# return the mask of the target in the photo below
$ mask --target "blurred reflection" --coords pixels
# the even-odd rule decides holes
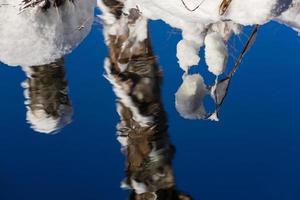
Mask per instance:
[[[23,0],[22,3],[24,4],[22,8],[20,8],[22,9],[20,10],[25,9],[29,7],[33,7],[38,5],[39,6],[43,9],[46,10],[50,8],[52,6],[56,7],[60,7],[62,5],[67,1],[65,0],[52,0],[54,1],[46,0],[40,0],[36,1],[32,0]],[[74,3],[74,0],[69,0],[69,1]]]
[[[167,132],[168,127],[166,115],[162,105],[160,95],[161,73],[157,64],[156,59],[152,52],[146,31],[146,39],[140,35],[136,35],[130,30],[135,30],[138,25],[141,30],[147,30],[147,21],[138,15],[138,10],[130,10],[130,13],[125,15],[121,14],[122,4],[115,1],[105,1],[102,6],[106,6],[110,9],[109,12],[114,14],[116,21],[109,23],[112,21],[105,21],[106,12],[103,15],[107,44],[109,48],[110,56],[105,62],[106,76],[108,80],[112,83],[117,99],[117,108],[121,121],[117,126],[117,132],[118,140],[122,146],[122,150],[126,157],[126,177],[122,184],[123,188],[133,189],[129,199],[134,200],[152,200],[156,199],[165,200],[188,200],[192,198],[177,190],[172,167],[172,161],[175,149],[170,142]],[[113,33],[108,31],[113,27],[121,29],[126,31]]]
[[[25,103],[27,110],[27,120],[35,131],[43,133],[51,134],[55,133],[66,125],[71,122],[72,114],[73,113],[72,108],[68,94],[68,85],[65,79],[64,59],[60,59],[55,62],[48,64],[39,66],[23,67],[21,68],[25,71],[27,78],[22,84],[25,90],[24,94],[26,99]]]
[[[0,0],[0,39],[0,62],[10,66],[23,66],[22,69],[26,72],[27,79],[23,84],[26,100],[25,104],[27,108],[27,121],[35,131],[49,134],[53,134],[71,122],[72,108],[68,95],[68,86],[65,78],[64,61],[63,57],[79,45],[83,39],[87,36],[91,29],[94,18],[94,11],[96,4],[96,0],[89,0],[85,1],[79,0]]]

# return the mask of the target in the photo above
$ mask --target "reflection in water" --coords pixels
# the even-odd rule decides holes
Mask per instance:
[[[0,60],[8,65],[19,66],[36,66],[26,68],[29,76],[36,71],[37,65],[53,63],[48,66],[59,65],[55,60],[62,57],[76,47],[89,32],[94,17],[93,12],[97,0],[80,1],[76,0],[16,0],[9,2],[5,0],[0,7],[0,20],[2,22],[0,32]],[[175,95],[176,107],[182,117],[190,119],[206,119],[217,120],[223,101],[227,94],[231,79],[243,57],[254,41],[258,26],[254,32],[229,75],[223,81],[219,75],[224,72],[228,55],[226,43],[233,33],[237,34],[242,30],[240,25],[227,20],[211,25],[205,32],[205,53],[209,67],[209,71],[213,72],[217,77],[214,86],[206,85],[204,80],[200,74],[188,74],[189,62],[198,59],[197,51],[193,48],[195,41],[190,41],[185,38],[178,44],[179,52],[179,62],[186,70],[182,84]],[[117,65],[112,70],[117,73],[127,73],[131,76],[135,76],[129,69],[128,63],[136,62],[136,66],[141,65],[140,61],[135,61],[136,57],[148,61],[152,51],[143,42],[148,41],[147,34],[147,20],[138,6],[130,5],[129,1],[113,0],[99,0],[98,5],[102,11],[102,17],[105,28],[104,32],[107,44],[109,46],[111,59],[107,61]],[[38,102],[29,104],[29,109],[27,117],[35,130],[47,133],[54,132],[70,121],[67,109],[57,105],[69,105],[69,103],[52,103],[45,108],[45,104]],[[138,108],[134,108],[134,104],[143,95],[139,90],[144,89],[142,85],[151,84],[148,76],[141,79],[137,90],[132,98],[127,97],[122,88],[114,88],[122,98],[130,103],[133,114],[133,119],[144,126],[152,121],[153,116],[145,115],[145,109],[143,104],[139,104]],[[208,109],[204,101],[210,96],[214,103],[212,109]],[[148,67],[138,69],[143,73],[147,73]],[[149,53],[148,57],[141,57],[141,53]],[[127,87],[133,87],[133,83],[129,83]],[[64,87],[55,89],[64,91]],[[24,38],[23,32],[29,33]],[[29,78],[33,79],[41,74]],[[136,81],[136,77],[129,77]],[[219,55],[217,61],[215,55]],[[32,103],[34,97],[30,97]],[[1,19],[11,19],[9,21]],[[38,109],[35,107],[44,107]]]
[[[11,66],[30,66],[41,65],[51,63],[69,53],[87,36],[91,29],[94,18],[94,11],[96,4],[96,0],[0,0],[0,61]]]
[[[253,29],[251,34],[235,62],[235,64],[224,78],[220,78],[218,74],[216,77],[215,82],[212,86],[207,86],[204,81],[203,77],[199,74],[189,74],[185,73],[183,76],[183,83],[179,88],[175,95],[176,99],[176,108],[179,113],[183,117],[187,119],[203,119],[215,121],[219,121],[219,114],[220,110],[229,90],[230,85],[231,81],[241,62],[247,52],[251,47],[255,41],[259,25],[256,25]],[[206,112],[206,108],[204,103],[205,97],[209,97],[214,101],[213,111]],[[229,31],[227,36],[229,37],[231,35],[231,31]],[[229,30],[225,28],[225,30]]]
[[[24,94],[26,99],[25,104],[27,108],[27,120],[35,131],[45,133],[54,133],[65,126],[71,122],[72,113],[72,108],[68,94],[68,87],[67,82],[65,78],[64,59],[60,59],[55,62],[49,64],[38,66],[25,67],[21,68],[26,72],[27,80],[23,82],[22,86],[23,86],[25,90]]]
[[[181,116],[187,119],[202,119],[206,117],[207,113],[203,102],[206,95],[208,91],[206,84],[205,86],[204,80],[200,74],[194,74],[192,75],[184,75],[183,80],[183,82],[179,88],[175,95],[176,99],[176,103],[175,101],[177,111],[179,112]]]
[[[150,200],[154,199],[169,200],[187,200],[192,198],[177,190],[175,186],[175,181],[172,166],[172,159],[174,155],[174,148],[170,143],[167,132],[168,127],[165,113],[160,98],[160,93],[161,73],[156,62],[155,56],[153,55],[147,35],[147,21],[138,15],[138,10],[131,10],[129,15],[121,15],[122,4],[114,1],[104,1],[106,5],[101,5],[110,12],[102,14],[105,24],[104,30],[109,48],[110,56],[105,62],[106,76],[114,87],[115,94],[117,95],[117,109],[122,121],[117,125],[118,133],[118,139],[122,146],[122,150],[126,157],[126,179],[122,182],[122,187],[134,190],[129,197],[133,200]],[[115,20],[106,20],[111,13],[115,15]],[[121,29],[126,31],[111,32],[112,28]],[[146,32],[132,32],[138,28]]]
[[[37,5],[40,7],[42,8],[40,9],[46,10],[52,7],[59,7],[63,5],[67,0],[42,0],[37,1],[29,0],[24,0],[22,1],[24,5],[23,5],[22,9],[25,9],[29,7],[33,7]],[[74,3],[74,0],[68,0],[69,1],[73,3]]]
[[[35,131],[50,134],[55,133],[71,122],[72,111],[72,107],[68,96],[67,85],[65,78],[64,61],[63,57],[74,49],[87,35],[90,32],[94,17],[94,9],[96,5],[96,0],[88,0],[84,1],[78,0],[2,0],[0,4],[0,61],[11,66],[21,66],[26,73],[27,79],[24,83],[27,113],[27,120]]]

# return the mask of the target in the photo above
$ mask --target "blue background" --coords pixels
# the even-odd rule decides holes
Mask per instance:
[[[174,95],[181,81],[182,72],[177,65],[176,54],[176,44],[181,37],[179,31],[173,30],[162,22],[151,22],[151,36],[155,52],[164,71],[163,100],[169,119],[171,140],[177,149],[174,165],[178,188],[187,192],[196,199],[209,200],[272,200],[300,200],[300,126],[299,107],[300,97],[300,39],[296,33],[286,27],[273,23],[269,23],[260,29],[256,43],[246,56],[232,83],[232,87],[223,107],[220,122],[192,121],[182,119],[176,111],[174,104]],[[0,200],[53,200],[70,199],[75,200],[126,199],[128,192],[120,189],[120,182],[123,178],[124,159],[115,136],[115,126],[119,119],[115,109],[115,98],[110,85],[103,77],[103,61],[107,53],[103,40],[101,26],[95,25],[90,35],[71,55],[67,56],[66,63],[70,93],[75,113],[73,122],[57,135],[49,136],[33,132],[25,122],[25,110],[23,92],[20,84],[25,78],[23,71],[19,68],[12,68],[0,64],[0,86],[1,90],[0,113]],[[231,40],[231,46],[241,49],[241,41],[246,42],[245,34],[249,36],[249,29],[246,29],[239,39]],[[200,70],[205,70],[205,63],[202,59]]]

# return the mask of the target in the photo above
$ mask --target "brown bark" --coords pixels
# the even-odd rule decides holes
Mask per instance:
[[[149,37],[142,41],[138,41],[130,31],[134,26],[142,20],[137,18],[138,10],[133,10],[128,14],[122,14],[122,3],[114,0],[110,1],[103,0],[104,4],[110,8],[110,12],[114,14],[115,18],[119,20],[127,21],[128,31],[121,34],[107,36],[107,45],[109,49],[109,56],[106,68],[108,78],[112,83],[116,93],[117,98],[118,110],[121,120],[117,127],[119,140],[126,141],[123,145],[123,151],[126,157],[126,178],[124,183],[133,189],[129,199],[136,200],[150,200],[154,199],[169,200],[188,200],[192,198],[180,192],[176,189],[174,176],[172,168],[172,161],[175,149],[170,142],[167,131],[168,127],[167,122],[167,118],[161,100],[161,73],[151,47]],[[135,183],[142,184],[147,188],[145,192],[138,191],[135,187]],[[152,119],[146,124],[140,122],[135,115]],[[110,25],[104,22],[104,32]],[[147,29],[147,26],[143,28]]]
[[[62,122],[58,126],[66,125],[69,121],[71,117],[72,111],[72,107],[70,99],[68,95],[68,84],[65,78],[64,59],[60,59],[55,62],[49,64],[38,66],[32,66],[25,69],[27,80],[23,83],[27,92],[28,98],[27,102],[28,112],[35,113],[35,112],[44,111],[47,116],[48,117]]]

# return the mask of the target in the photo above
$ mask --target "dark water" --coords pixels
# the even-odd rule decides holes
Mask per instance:
[[[149,133],[147,137],[129,137],[130,146],[123,151],[127,152],[127,162],[120,150],[121,146],[116,139],[116,125],[121,121],[116,109],[116,98],[111,85],[104,77],[103,61],[107,54],[100,27],[96,25],[87,39],[70,55],[66,57],[64,63],[65,71],[53,71],[57,79],[54,85],[43,82],[47,87],[63,89],[68,81],[69,93],[50,95],[32,94],[39,96],[38,101],[53,100],[49,108],[52,112],[56,104],[73,105],[73,122],[55,135],[47,135],[34,132],[26,122],[26,109],[24,103],[24,90],[20,85],[26,78],[25,73],[19,68],[11,68],[4,65],[0,67],[0,84],[1,92],[0,111],[0,200],[29,199],[60,199],[85,200],[108,199],[127,199],[131,192],[120,189],[120,184],[125,176],[147,182],[153,190],[161,189],[159,195],[177,197],[190,196],[194,199],[221,200],[254,200],[296,200],[300,199],[300,164],[299,109],[300,96],[298,92],[300,83],[300,40],[296,33],[273,22],[260,29],[256,43],[246,56],[232,83],[229,93],[222,109],[220,122],[192,121],[181,118],[174,107],[174,95],[181,82],[182,71],[178,67],[175,55],[176,44],[180,37],[179,32],[173,31],[161,22],[150,23],[153,50],[163,71],[163,82],[160,87],[157,65],[150,59],[145,59],[142,65],[149,65],[153,72],[142,73],[134,71],[140,78],[144,76],[150,77],[153,84],[151,88],[142,88],[142,93],[148,94],[138,108],[142,110],[149,105],[155,105],[144,111],[157,119],[150,130],[141,129],[140,124],[130,123],[130,113],[123,111],[123,126],[118,127],[119,133],[129,135],[133,132]],[[159,159],[153,162],[148,154],[154,145],[160,150]],[[152,174],[163,174],[157,182],[149,183]],[[242,42],[237,39],[230,42],[235,47],[240,48]],[[204,60],[199,70],[205,74]],[[152,132],[160,132],[159,137],[153,137]],[[33,76],[31,83],[39,83]],[[158,99],[161,89],[162,102]],[[246,29],[245,34],[249,35],[250,30]],[[142,159],[144,164],[138,168]],[[124,77],[131,81],[131,76]]]

